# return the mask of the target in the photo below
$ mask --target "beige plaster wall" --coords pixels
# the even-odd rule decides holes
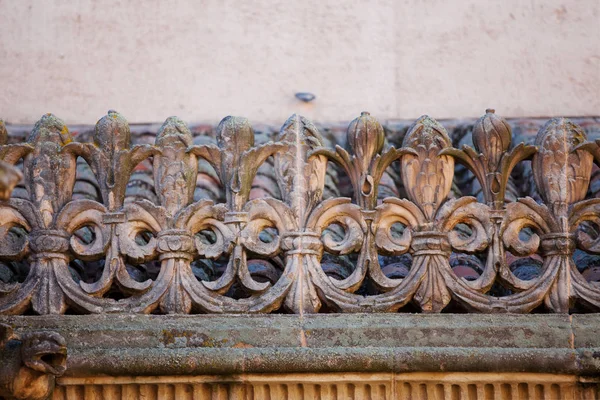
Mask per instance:
[[[425,113],[437,118],[479,116],[490,105],[505,117],[570,115],[600,115],[600,0],[505,0],[483,1],[400,0],[356,1],[330,0],[277,1],[41,0],[0,0],[0,116],[12,123],[32,123],[46,112],[52,112],[71,123],[93,123],[110,108],[118,109],[132,122],[158,122],[173,114],[190,121],[216,122],[228,114],[245,116],[256,122],[281,123],[295,111],[318,121],[350,120],[364,109],[383,120],[390,118],[415,118]],[[318,97],[312,104],[303,104],[293,96],[297,91],[310,91]]]

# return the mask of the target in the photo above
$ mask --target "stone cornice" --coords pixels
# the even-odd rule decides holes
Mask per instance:
[[[114,376],[230,374],[250,373],[355,372],[539,372],[559,374],[600,375],[600,339],[597,334],[600,318],[599,314],[565,315],[511,315],[446,314],[432,315],[398,314],[328,314],[307,316],[277,315],[221,315],[170,316],[120,315],[70,316],[17,316],[0,318],[0,322],[10,324],[16,333],[33,330],[57,332],[65,337],[69,351],[67,376],[110,375]]]

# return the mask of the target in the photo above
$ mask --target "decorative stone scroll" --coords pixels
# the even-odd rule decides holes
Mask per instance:
[[[226,117],[217,128],[217,145],[195,143],[191,130],[177,117],[169,117],[157,133],[155,143],[132,146],[130,128],[124,117],[113,110],[97,122],[91,143],[76,142],[63,122],[51,114],[43,115],[25,143],[8,144],[6,129],[0,124],[0,267],[13,273],[0,275],[0,314],[129,313],[239,313],[394,312],[410,304],[425,312],[438,313],[452,305],[471,311],[527,313],[539,307],[558,313],[567,313],[576,306],[595,311],[600,310],[600,283],[586,279],[573,261],[574,253],[600,254],[600,199],[587,197],[594,161],[600,162],[599,143],[588,141],[582,128],[563,118],[552,119],[539,131],[534,144],[512,144],[511,126],[490,109],[472,128],[473,146],[454,147],[445,127],[427,115],[420,118],[408,129],[399,148],[388,146],[381,123],[364,112],[348,126],[346,147],[329,148],[315,125],[297,114],[289,118],[273,141],[256,144],[253,128],[245,118]],[[126,199],[128,183],[139,166],[152,167],[154,199]],[[539,198],[524,197],[511,201],[514,172],[522,163],[530,163]],[[221,184],[225,201],[194,198],[196,184],[207,175],[199,170],[199,165],[211,165]],[[479,183],[483,200],[454,194],[455,163],[467,168]],[[96,199],[74,196],[79,160],[86,163],[99,191]],[[482,273],[468,279],[456,272],[450,258],[465,256],[482,260]],[[277,186],[259,193],[278,193],[257,198],[252,190],[266,164]],[[525,277],[514,272],[514,260],[538,260],[541,264],[538,275]],[[332,178],[350,181],[353,198],[340,197],[325,186]],[[381,199],[380,187],[397,173],[400,195]],[[382,263],[385,258],[406,262],[405,274],[390,274]],[[349,265],[347,273],[335,275],[325,267],[332,259]],[[20,196],[9,194],[21,180]],[[142,265],[146,275],[135,274]]]

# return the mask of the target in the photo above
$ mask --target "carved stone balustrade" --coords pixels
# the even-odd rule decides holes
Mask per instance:
[[[298,314],[300,318],[315,313],[388,313],[397,322],[407,313],[596,313],[600,311],[600,173],[600,140],[589,140],[583,128],[563,117],[549,120],[529,143],[516,143],[509,123],[489,109],[476,123],[452,130],[452,135],[437,121],[425,115],[408,127],[392,132],[365,111],[349,125],[345,138],[321,130],[306,118],[293,114],[276,133],[255,133],[247,119],[227,116],[215,130],[215,139],[192,132],[182,120],[170,116],[153,137],[145,136],[133,146],[131,128],[123,116],[113,110],[99,120],[91,134],[73,136],[63,122],[52,114],[43,115],[24,142],[14,142],[0,121],[0,316],[21,316],[1,319],[22,330],[24,321],[40,318],[57,325],[54,314],[118,314],[113,321],[135,314]],[[574,367],[563,373],[593,375],[600,371],[597,359],[578,369]],[[160,367],[170,374],[178,374],[166,364]],[[398,372],[397,365],[386,370]],[[252,372],[265,372],[258,366]]]
[[[271,141],[255,144],[255,133],[246,118],[226,117],[217,128],[215,144],[195,144],[192,133],[183,121],[171,116],[157,132],[155,143],[132,146],[129,124],[119,113],[111,111],[97,123],[90,142],[76,142],[63,122],[51,114],[43,116],[24,143],[7,143],[6,133],[1,147],[3,199],[0,204],[1,256],[4,280],[0,282],[0,314],[129,313],[266,313],[279,310],[299,314],[320,312],[393,312],[408,306],[426,312],[461,309],[487,313],[525,313],[539,309],[561,313],[577,310],[599,311],[600,283],[586,279],[573,260],[574,253],[599,254],[600,199],[587,196],[593,166],[600,158],[599,144],[588,140],[582,128],[564,119],[553,119],[541,128],[533,144],[513,144],[510,125],[490,110],[472,127],[472,144],[456,149],[444,127],[428,116],[421,117],[406,131],[399,149],[385,144],[384,128],[375,118],[364,112],[348,127],[346,147],[328,147],[314,123],[294,114]],[[507,196],[514,169],[522,163],[531,164],[537,199],[525,196],[512,200]],[[137,165],[151,170],[153,199],[126,199],[126,192]],[[452,192],[457,164],[470,171],[480,186],[481,199]],[[222,199],[194,198],[201,169],[212,169],[223,192]],[[76,197],[73,190],[81,170],[98,190],[95,198]],[[397,170],[396,183],[405,195],[381,198],[378,188]],[[325,188],[326,181],[347,180],[351,188],[350,199]],[[256,196],[258,172],[266,162],[273,183]],[[478,267],[467,277],[454,269],[451,260],[473,260]],[[22,164],[23,191],[8,198],[21,173],[5,165]],[[537,266],[536,272],[525,277],[515,272],[515,264]],[[388,265],[403,264],[404,274],[392,274]]]

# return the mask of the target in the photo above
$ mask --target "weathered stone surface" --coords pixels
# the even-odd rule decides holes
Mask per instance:
[[[598,390],[600,339],[596,333],[600,319],[599,315],[479,315],[451,314],[429,315],[403,314],[351,314],[347,315],[311,315],[302,317],[287,315],[169,316],[119,315],[80,316],[27,316],[1,317],[1,321],[10,325],[17,334],[34,330],[54,330],[65,337],[69,351],[67,375],[58,380],[53,399],[113,399],[146,397],[152,399],[203,399],[212,397],[263,399],[268,398],[293,399],[331,398],[336,399],[404,399],[409,398],[442,399],[513,399],[596,398]]]
[[[466,315],[452,314],[430,315],[398,314],[393,315],[358,314],[354,315],[316,315],[300,317],[285,315],[247,316],[241,315],[164,316],[118,315],[46,317],[3,317],[0,321],[10,324],[17,333],[32,330],[54,330],[65,337],[69,351],[67,376],[104,374],[115,375],[175,375],[298,372],[349,372],[470,371],[541,372],[592,375],[600,373],[600,367],[596,361],[600,352],[600,338],[593,334],[600,322],[598,315],[586,315],[586,326],[564,315]]]

